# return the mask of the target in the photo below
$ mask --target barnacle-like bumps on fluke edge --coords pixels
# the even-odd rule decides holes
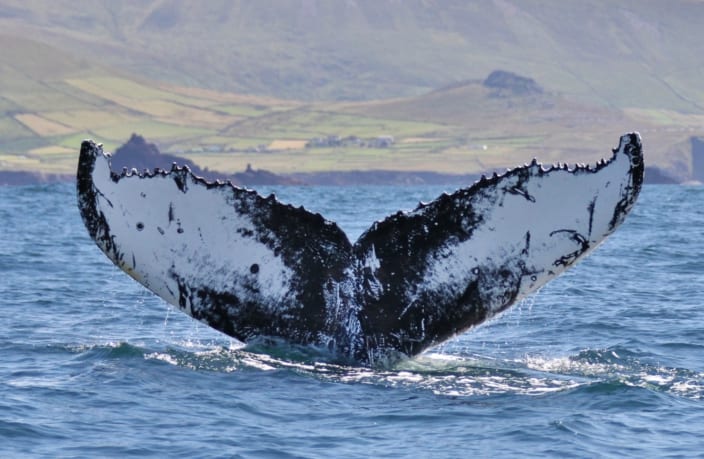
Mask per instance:
[[[593,166],[543,166],[536,161],[477,182],[408,212],[398,212],[374,224],[353,244],[335,223],[319,215],[226,183],[209,182],[180,167],[148,174],[114,173],[101,146],[89,140],[82,143],[77,173],[78,205],[86,227],[97,245],[116,265],[154,293],[191,316],[243,342],[269,337],[330,350],[341,359],[367,365],[417,354],[492,317],[551,280],[595,248],[621,224],[635,202],[642,185],[644,166],[639,133],[624,134],[610,159]]]

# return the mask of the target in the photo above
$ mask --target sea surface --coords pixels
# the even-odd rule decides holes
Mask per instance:
[[[0,187],[0,457],[318,458],[477,457],[704,457],[704,187],[647,186],[625,224],[590,257],[501,316],[417,358],[390,368],[376,370],[323,363],[295,350],[280,349],[274,355],[247,348],[170,307],[113,266],[89,238],[78,213],[73,185]],[[269,187],[281,200],[304,206],[338,222],[353,240],[371,223],[398,209],[413,209],[419,200],[432,200],[443,187]]]

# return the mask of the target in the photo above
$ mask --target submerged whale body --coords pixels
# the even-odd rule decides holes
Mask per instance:
[[[207,181],[176,165],[170,170],[144,174],[111,172],[109,157],[96,142],[83,141],[77,171],[78,206],[89,233],[101,250],[121,269],[156,294],[189,315],[245,343],[263,337],[281,338],[291,343],[324,347],[343,359],[370,365],[382,360],[414,355],[489,319],[555,277],[594,249],[623,222],[641,190],[644,168],[640,135],[632,133],[622,136],[611,158],[594,166],[545,167],[535,162],[480,181],[408,212],[399,212],[375,223],[353,244],[336,224],[319,215],[226,183]]]

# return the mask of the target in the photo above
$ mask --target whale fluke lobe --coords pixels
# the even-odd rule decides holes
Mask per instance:
[[[159,169],[146,173],[111,171],[109,158],[100,145],[88,140],[82,142],[77,172],[78,207],[89,234],[104,253],[122,270],[166,301],[195,318],[243,342],[270,337],[331,350],[341,358],[368,365],[417,354],[487,320],[545,284],[593,250],[621,224],[635,202],[642,186],[644,169],[641,140],[637,132],[623,135],[611,158],[592,167],[581,165],[544,167],[539,161],[481,179],[472,185],[377,222],[352,243],[336,224],[317,214],[224,182],[209,182],[174,164],[169,172]]]

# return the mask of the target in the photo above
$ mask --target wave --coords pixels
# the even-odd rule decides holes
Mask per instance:
[[[567,376],[587,378],[594,383],[607,383],[621,385],[628,387],[639,387],[657,392],[661,392],[696,400],[702,399],[704,395],[704,373],[683,369],[652,364],[642,361],[637,354],[623,348],[609,348],[598,350],[584,350],[573,356],[557,358],[527,357],[525,361],[527,367],[543,372],[552,372]]]
[[[155,343],[108,342],[99,344],[66,346],[65,350],[75,354],[74,359],[101,361],[123,359],[171,365],[195,371],[226,373],[244,371],[279,372],[345,384],[365,384],[415,391],[428,391],[439,396],[466,397],[509,395],[538,396],[577,390],[604,391],[637,388],[692,400],[701,400],[704,396],[704,373],[681,368],[668,367],[644,362],[638,354],[625,348],[587,349],[568,356],[526,355],[512,360],[477,354],[426,353],[414,359],[403,361],[389,368],[369,368],[346,365],[329,360],[330,356],[313,349],[277,344],[273,353],[271,347],[245,347],[234,343],[190,341]]]

